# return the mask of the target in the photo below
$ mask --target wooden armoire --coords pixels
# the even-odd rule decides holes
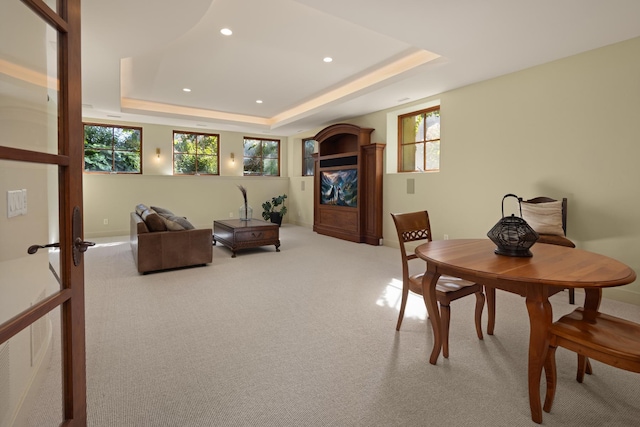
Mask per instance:
[[[374,129],[364,128],[349,124],[335,124],[320,131],[314,138],[318,144],[318,152],[315,156],[314,195],[314,232],[354,242],[379,245],[382,238],[382,177],[384,144],[370,143],[370,136]]]

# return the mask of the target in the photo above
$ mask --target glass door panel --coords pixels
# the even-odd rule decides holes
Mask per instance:
[[[50,349],[39,358],[34,358],[34,365],[40,363],[42,367],[35,381],[31,391],[35,405],[31,406],[26,416],[22,418],[27,420],[25,427],[59,426],[63,419],[63,401],[62,396],[59,392],[62,388],[62,370],[60,340],[62,335],[60,321],[60,310],[58,307],[32,325],[38,335],[34,334],[34,341],[40,340],[40,346],[48,343],[47,339],[51,339]],[[51,335],[44,336],[42,332],[47,332],[52,331]]]
[[[0,160],[0,190],[3,195],[0,216],[0,234],[2,238],[0,245],[0,317],[1,324],[26,309],[33,303],[57,292],[61,289],[59,281],[60,273],[59,249],[55,247],[39,248],[59,241],[58,226],[58,181],[57,166],[26,163]],[[32,245],[37,250],[33,255],[27,252]]]
[[[2,0],[0,4],[0,50],[0,135],[0,146],[57,154],[59,82],[58,75],[58,42],[57,31],[47,24],[20,1],[16,0]]]
[[[58,279],[60,272],[59,248],[39,248],[33,255],[27,252],[31,245],[45,245],[58,242],[58,166],[0,160],[0,188],[2,195],[0,199],[0,300],[0,325],[35,306],[61,289]],[[60,314],[57,309],[40,318],[4,343],[0,344],[0,426],[13,425],[13,421],[26,409],[21,400],[23,396],[34,396],[37,391],[33,386],[34,380],[42,377],[50,369],[52,345],[52,340],[60,341],[60,322],[53,312]],[[58,383],[61,379],[59,363],[51,369],[57,369]],[[50,396],[60,402],[61,394]],[[57,325],[57,331],[52,330],[52,319]],[[59,414],[57,420],[59,424],[62,419]]]

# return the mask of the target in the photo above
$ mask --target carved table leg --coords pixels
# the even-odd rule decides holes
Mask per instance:
[[[496,289],[493,287],[485,286],[486,302],[487,306],[488,316],[487,332],[490,336],[494,334],[495,320],[495,299]]]
[[[546,287],[535,284],[529,284],[527,288],[526,304],[530,321],[530,333],[528,367],[528,374],[529,396],[532,420],[537,423],[542,423],[542,412],[540,392],[541,377],[549,345],[548,332],[550,326],[552,322],[552,312],[551,305],[548,300]]]

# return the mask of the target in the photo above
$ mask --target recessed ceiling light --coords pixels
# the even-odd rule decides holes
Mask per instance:
[[[191,92],[191,89],[189,88],[183,88],[182,90],[185,92]]]
[[[326,57],[322,60],[326,63],[329,63],[333,61],[333,58],[329,57]]]
[[[263,101],[259,99],[255,101],[257,102],[255,103],[262,104],[263,102]]]
[[[227,28],[224,28],[220,30],[220,33],[226,36],[229,36],[233,34],[232,30],[231,30]]]

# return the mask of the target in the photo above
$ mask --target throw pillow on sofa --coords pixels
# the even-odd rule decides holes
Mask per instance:
[[[138,204],[135,209],[136,214],[141,217],[144,212],[150,208],[143,204]]]
[[[171,216],[161,216],[163,219],[168,230],[173,231],[187,230],[196,228],[185,218],[173,215]]]
[[[174,216],[175,214],[169,210],[161,207],[151,206],[151,210],[152,209],[160,215],[163,216]]]
[[[170,211],[166,209],[158,207],[152,206],[151,209],[155,210],[161,217],[164,221],[166,226],[169,231],[179,231],[183,230],[196,229],[186,218],[177,216]]]
[[[167,227],[163,219],[152,209],[147,209],[142,213],[141,217],[147,226],[150,232],[163,231],[167,231]]]

